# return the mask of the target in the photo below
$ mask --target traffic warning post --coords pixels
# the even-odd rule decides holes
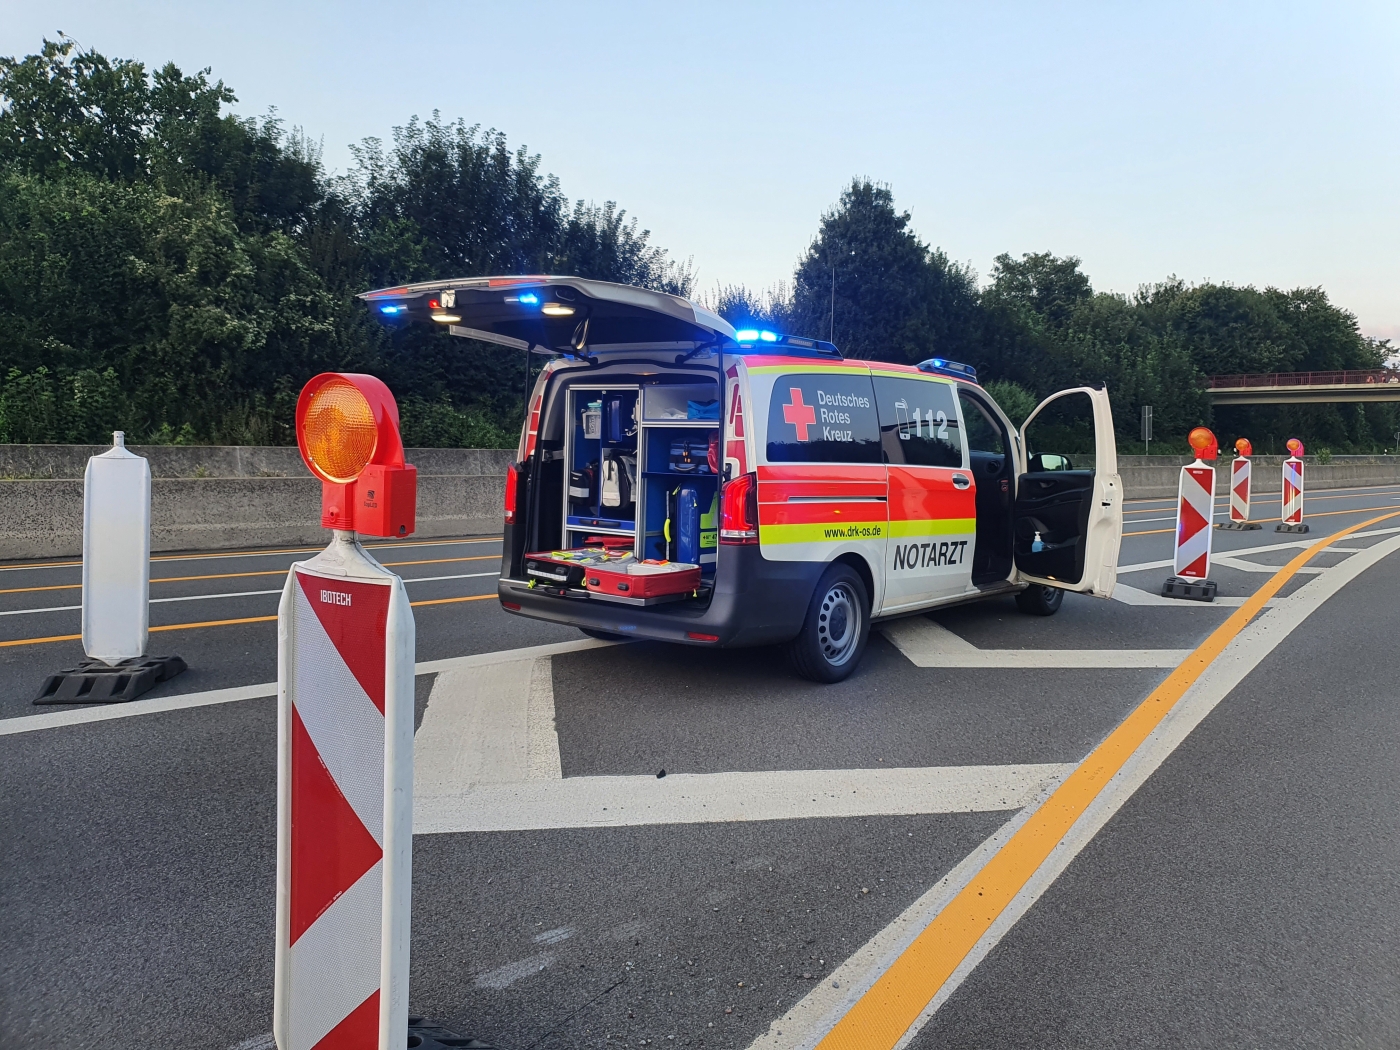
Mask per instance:
[[[1282,506],[1280,523],[1275,528],[1276,532],[1298,534],[1307,533],[1311,530],[1303,520],[1304,478],[1304,445],[1300,439],[1292,438],[1285,443],[1290,455],[1282,465]]]
[[[273,1032],[280,1050],[404,1047],[408,1028],[408,967],[411,879],[415,627],[404,583],[365,552],[355,533],[402,537],[414,531],[416,472],[404,462],[395,401],[383,383],[368,375],[328,374],[315,377],[302,392],[297,409],[297,439],[307,465],[323,483],[322,521],[336,530],[328,549],[291,567],[278,609],[279,691],[277,913]]]
[[[1249,457],[1252,453],[1252,445],[1248,439],[1240,438],[1234,443],[1238,455],[1231,463],[1230,497],[1230,520],[1216,525],[1219,529],[1233,531],[1259,530],[1263,527],[1259,523],[1250,521],[1251,485],[1251,463]]]
[[[82,579],[81,636],[87,660],[46,677],[34,704],[103,703],[131,701],[158,683],[181,673],[187,666],[178,656],[145,657],[148,635],[151,493],[149,461],[126,450],[123,431],[116,431],[111,450],[90,458],[85,471]]]
[[[1193,463],[1182,468],[1179,480],[1178,510],[1173,567],[1174,575],[1166,580],[1161,591],[1163,596],[1202,601],[1214,601],[1217,586],[1209,577],[1214,499],[1215,469],[1203,461],[1215,459],[1218,453],[1218,444],[1213,433],[1203,426],[1190,431],[1188,440],[1197,458]]]

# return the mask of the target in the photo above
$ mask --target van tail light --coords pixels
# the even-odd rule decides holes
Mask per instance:
[[[755,474],[749,473],[735,478],[724,485],[721,495],[722,504],[721,509],[720,540],[726,544],[758,544],[758,504],[757,479]]]
[[[516,463],[511,463],[508,467],[505,486],[504,509],[504,516],[505,524],[512,525],[516,523],[517,505],[517,492],[519,485],[519,473]]]

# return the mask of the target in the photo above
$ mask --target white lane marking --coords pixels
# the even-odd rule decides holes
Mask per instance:
[[[1271,575],[1277,572],[1281,566],[1277,565],[1267,565],[1245,560],[1241,557],[1226,555],[1212,555],[1212,566],[1219,565],[1247,572],[1267,574]],[[1317,575],[1328,570],[1323,567],[1309,567],[1298,569],[1298,574]]]
[[[554,953],[541,953],[536,955],[478,975],[475,980],[476,987],[494,990],[502,990],[531,975],[542,971],[554,961],[555,957]]]
[[[1300,540],[1274,544],[1234,548],[1219,553],[1231,556],[1236,556],[1284,550],[1300,550],[1310,545],[1308,540]],[[1173,566],[1172,559],[1167,559],[1118,566],[1117,572],[1120,576],[1124,574]],[[1389,536],[1400,532],[1400,526],[1354,533],[1348,537],[1348,541],[1364,538]]]
[[[242,592],[223,592],[197,595],[156,598],[149,599],[149,604],[254,596],[278,595],[282,594],[282,588],[271,590],[265,590]],[[488,576],[495,577],[499,576],[498,572],[479,573],[403,579],[404,584],[479,578]],[[0,616],[4,616],[80,610],[82,605],[0,611]]]
[[[224,689],[181,694],[132,702],[0,719],[0,736],[224,703],[277,695],[277,682],[271,682]],[[415,665],[415,674],[427,674],[452,669],[490,666],[497,663],[517,661],[525,657],[537,657],[610,646],[618,643],[592,639],[580,640],[424,662]]]
[[[1208,602],[1171,598],[1124,584],[1120,582],[1115,584],[1112,599],[1131,606],[1146,606],[1180,608],[1228,608],[1241,606],[1246,599],[1242,597],[1221,596],[1216,598],[1214,602]],[[1272,606],[1268,602],[1266,607]]]
[[[551,945],[560,943],[573,937],[577,932],[576,927],[564,926],[540,933],[532,938],[533,943]]]
[[[185,555],[160,554],[151,556],[151,562],[203,560],[213,561],[227,559],[255,557],[284,557],[305,554],[318,554],[323,548],[307,548],[264,551],[249,551],[222,553],[204,552]],[[490,543],[501,543],[500,537],[472,539],[455,539],[414,541],[405,543],[364,545],[366,550],[395,549]],[[81,560],[55,562],[0,566],[0,572],[74,568],[81,568]]]
[[[260,684],[135,701],[119,704],[49,712],[41,714],[0,719],[0,736],[89,723],[114,719],[265,697],[276,696],[277,683]]]
[[[536,657],[481,666],[439,672],[414,743],[414,797],[456,794],[486,785],[519,783],[539,779],[558,779],[563,777],[554,722],[550,658]]]
[[[271,1032],[252,1037],[231,1046],[228,1050],[276,1050],[275,1038]]]
[[[1288,598],[1278,600],[1272,613],[1254,620],[1204,671],[1183,698],[1104,789],[1019,894],[1008,905],[896,1046],[907,1047],[924,1025],[1111,818],[1207,715],[1310,615],[1357,576],[1400,547],[1400,536],[1375,545],[1308,583]],[[815,989],[750,1045],[752,1050],[810,1050],[870,987],[897,957],[1043,802],[1048,792],[1013,818],[884,930],[880,931],[833,974],[842,986],[837,999],[828,982]]]
[[[415,795],[415,834],[626,826],[1015,810],[1021,808],[1071,771],[1073,764],[1030,764],[1022,765],[728,772],[722,773],[579,777],[482,786],[450,794]]]
[[[1188,651],[1175,649],[1139,650],[1100,649],[1096,650],[1043,649],[987,650],[978,649],[946,628],[924,617],[913,617],[883,625],[882,632],[915,666],[930,668],[1171,668],[1180,663]]]

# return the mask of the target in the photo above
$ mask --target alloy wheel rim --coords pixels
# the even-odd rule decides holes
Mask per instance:
[[[823,657],[831,666],[841,666],[849,660],[854,652],[860,635],[861,621],[861,611],[854,594],[846,583],[838,583],[831,587],[823,598],[818,619],[818,637]]]

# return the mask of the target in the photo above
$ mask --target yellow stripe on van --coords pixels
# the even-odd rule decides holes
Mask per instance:
[[[883,521],[849,522],[766,524],[760,526],[760,541],[764,544],[785,544],[827,542],[839,542],[845,540],[884,539],[888,533],[887,523]]]
[[[907,538],[914,537],[970,534],[976,532],[976,518],[946,518],[927,520],[893,520],[889,522],[889,535],[893,538]]]

